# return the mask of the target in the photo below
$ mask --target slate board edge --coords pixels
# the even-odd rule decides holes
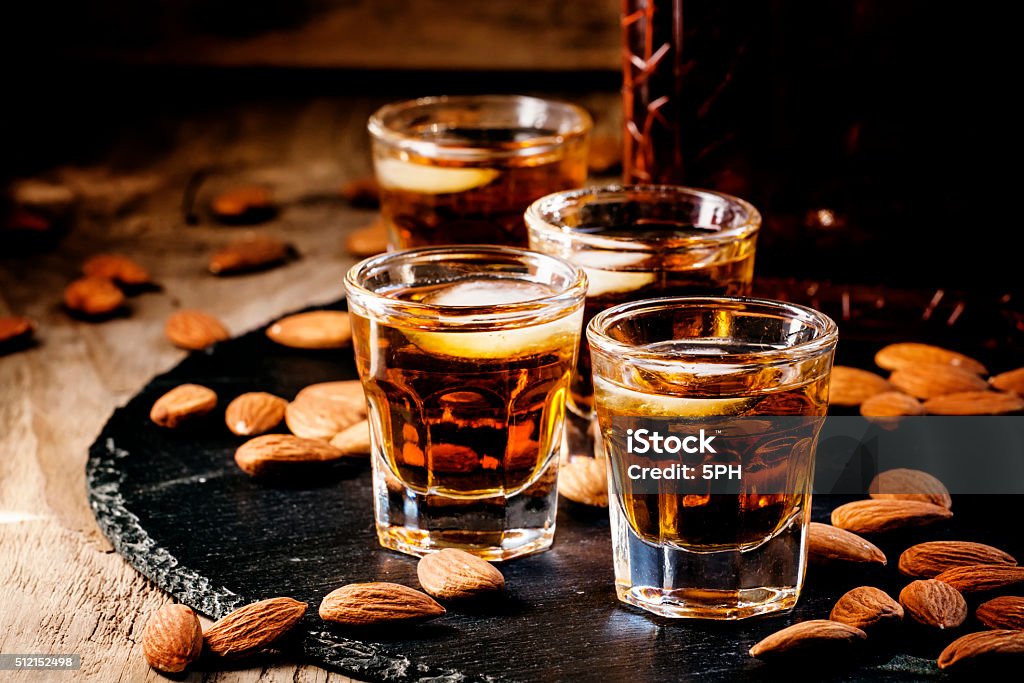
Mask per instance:
[[[119,489],[124,477],[117,468],[117,460],[131,455],[118,447],[112,432],[120,413],[130,405],[141,400],[151,386],[174,374],[180,365],[188,361],[191,354],[166,372],[154,376],[140,392],[113,413],[90,448],[86,468],[86,486],[89,503],[99,528],[115,549],[132,567],[184,604],[214,619],[220,618],[235,609],[254,600],[237,594],[225,587],[213,587],[206,577],[183,565],[165,548],[159,546],[141,526],[137,518],[126,506]],[[425,665],[409,658],[353,639],[342,638],[327,631],[306,633],[299,653],[305,660],[320,665],[326,665],[346,675],[384,683],[495,683],[503,679],[489,676],[478,677]],[[264,334],[264,326],[205,350],[192,353],[212,353],[248,336]],[[314,306],[297,312],[337,307],[345,302],[341,301],[323,306]]]

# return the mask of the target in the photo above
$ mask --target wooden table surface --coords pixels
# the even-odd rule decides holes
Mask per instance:
[[[53,250],[32,255],[0,253],[0,315],[24,315],[36,320],[38,345],[0,358],[0,653],[79,653],[83,667],[75,680],[159,680],[142,659],[141,638],[147,615],[169,599],[123,561],[97,529],[85,497],[84,468],[88,448],[115,407],[124,403],[154,375],[175,365],[186,355],[163,338],[163,321],[178,308],[198,308],[219,317],[237,335],[291,310],[341,297],[343,272],[354,262],[343,248],[345,233],[373,221],[374,211],[350,207],[337,193],[343,181],[370,173],[365,120],[382,98],[317,98],[271,102],[263,106],[235,105],[126,128],[95,163],[53,168],[37,179],[69,187],[78,199],[70,231]],[[302,256],[287,266],[256,274],[218,279],[204,270],[211,251],[245,232],[246,228],[220,226],[206,219],[188,227],[182,212],[183,196],[197,173],[209,174],[198,192],[200,206],[218,186],[255,181],[271,185],[281,209],[277,219],[254,229],[289,240]],[[61,294],[86,257],[101,251],[127,254],[148,268],[163,290],[132,297],[130,316],[99,323],[74,321],[61,307]],[[348,678],[295,662],[224,672],[193,672],[187,681],[344,681]],[[30,680],[71,680],[65,672],[36,672]],[[586,100],[591,106],[608,107],[616,98],[611,93]]]

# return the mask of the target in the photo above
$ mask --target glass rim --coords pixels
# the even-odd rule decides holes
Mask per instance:
[[[449,245],[413,248],[380,254],[358,262],[347,271],[344,282],[347,300],[362,299],[355,304],[362,306],[371,301],[401,318],[432,320],[436,323],[441,315],[445,325],[485,329],[494,324],[504,325],[535,319],[538,323],[563,317],[562,311],[582,305],[587,289],[587,276],[581,268],[560,257],[516,247],[471,244],[467,245]],[[554,264],[566,272],[568,284],[551,295],[512,303],[454,306],[402,300],[386,296],[361,284],[372,273],[382,268],[406,261],[422,260],[442,264],[458,254],[514,258]],[[558,311],[560,315],[547,315],[552,311]]]
[[[650,360],[663,364],[689,365],[694,363],[731,364],[748,359],[767,364],[791,363],[825,353],[838,342],[838,327],[831,317],[810,307],[778,300],[749,297],[674,296],[639,300],[616,305],[597,314],[587,325],[586,334],[591,347],[624,359]],[[788,313],[790,318],[815,325],[821,331],[815,337],[780,349],[771,349],[734,354],[688,354],[679,358],[666,357],[664,353],[645,351],[644,346],[619,341],[609,336],[606,331],[609,326],[625,318],[633,317],[641,310],[671,309],[679,307],[737,310],[755,308],[774,313]]]
[[[628,251],[652,251],[664,249],[661,243],[672,237],[681,248],[703,245],[728,243],[742,240],[756,234],[761,227],[762,219],[760,212],[750,203],[736,196],[712,190],[678,185],[640,184],[620,184],[616,183],[566,190],[549,194],[534,201],[525,211],[525,219],[528,229],[544,238],[572,242],[596,249]],[[654,237],[642,241],[628,235],[604,236],[582,232],[570,226],[556,224],[549,217],[555,205],[562,207],[588,197],[597,198],[624,195],[630,192],[652,195],[697,197],[703,199],[713,198],[739,207],[745,213],[745,219],[738,225],[713,232],[680,239],[669,230],[664,237]]]
[[[375,111],[368,119],[367,128],[373,138],[398,149],[408,151],[427,158],[483,159],[505,156],[528,156],[551,150],[564,144],[567,139],[585,136],[593,126],[592,116],[583,107],[569,102],[522,95],[483,94],[479,95],[432,96],[386,104]],[[538,135],[507,145],[494,145],[487,147],[469,144],[441,144],[437,142],[411,136],[404,128],[394,125],[392,119],[408,111],[440,105],[489,105],[511,107],[523,103],[531,103],[542,108],[559,110],[576,118],[574,124],[566,130],[554,134]]]

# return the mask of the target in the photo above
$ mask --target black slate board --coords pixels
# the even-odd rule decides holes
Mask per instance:
[[[854,585],[875,584],[895,595],[904,583],[894,569],[810,570],[805,593],[793,614],[736,623],[678,622],[649,615],[617,603],[613,590],[607,513],[562,501],[555,547],[548,553],[500,565],[510,590],[507,601],[470,610],[454,607],[441,620],[399,631],[364,633],[328,627],[316,615],[316,607],[327,592],[350,581],[387,580],[416,586],[415,559],[380,549],[373,531],[368,465],[343,466],[314,482],[273,485],[253,481],[235,467],[231,455],[242,439],[228,434],[218,413],[205,424],[182,430],[161,430],[147,419],[152,401],[174,385],[195,381],[217,390],[222,407],[239,393],[263,389],[289,398],[308,383],[355,377],[350,353],[294,351],[270,343],[259,330],[193,354],[168,373],[157,377],[125,406],[116,411],[91,449],[87,468],[88,496],[101,529],[130,564],[180,601],[215,619],[256,599],[286,595],[309,602],[311,609],[295,635],[280,647],[290,659],[317,663],[360,679],[378,681],[631,681],[825,679],[820,668],[770,667],[745,654],[754,642],[791,622],[826,617],[837,597]],[[905,537],[889,537],[882,545],[893,564],[901,549],[922,539],[961,538],[990,542],[1024,557],[1021,536],[991,523],[993,514],[1015,515],[1010,497],[956,497],[956,521]],[[942,679],[932,661],[954,632],[935,637],[912,629],[880,647],[899,642],[900,651],[873,650],[868,666],[831,672],[829,680],[913,681]],[[852,342],[841,342],[840,360],[863,365],[878,345],[851,334]],[[814,518],[823,522],[840,499],[815,499]],[[969,623],[957,632],[977,628]]]

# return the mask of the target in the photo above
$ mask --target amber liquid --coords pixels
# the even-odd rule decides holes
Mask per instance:
[[[371,415],[382,436],[384,455],[393,475],[407,487],[419,493],[439,494],[455,498],[481,498],[514,493],[528,486],[550,462],[560,439],[566,393],[574,357],[578,317],[544,328],[503,331],[510,351],[503,353],[495,331],[468,333],[403,328],[353,315],[357,365],[364,384]],[[435,285],[392,291],[388,296],[418,302],[439,288]]]
[[[759,390],[756,385],[774,375],[768,368],[747,378],[733,378],[728,391],[716,392],[714,382],[703,382],[697,391],[686,391],[686,402],[673,403],[671,394],[679,392],[679,384],[664,384],[655,377],[645,377],[650,384],[641,391],[619,393],[615,387],[601,392],[596,406],[602,425],[610,425],[613,414],[620,431],[653,416],[691,417],[708,431],[722,430],[717,453],[694,457],[686,463],[700,467],[701,462],[741,466],[742,476],[740,494],[713,493],[714,482],[689,482],[684,495],[676,485],[666,484],[664,493],[638,492],[636,481],[622,476],[614,482],[625,519],[638,537],[653,544],[704,550],[753,547],[773,536],[809,505],[814,438],[820,425],[816,420],[755,420],[757,416],[822,417],[827,411],[828,377],[781,389]],[[663,465],[679,461],[679,455],[665,455]],[[736,382],[747,383],[751,390],[737,392]]]
[[[414,182],[404,182],[401,176],[391,182],[378,164],[382,213],[392,246],[397,249],[452,244],[486,244],[510,246],[527,246],[527,236],[522,214],[531,203],[546,194],[582,186],[586,177],[585,141],[581,138],[570,138],[559,148],[534,155],[498,157],[484,162],[463,163],[447,159],[411,158],[400,163],[416,166]],[[447,132],[454,138],[467,141],[467,147],[501,143],[507,147],[521,140],[524,146],[529,140],[556,132],[531,129],[521,130],[489,130],[463,129]]]
[[[703,250],[699,253],[670,253],[666,244],[666,252],[649,254],[645,260],[631,265],[628,272],[587,267],[591,283],[590,291],[600,293],[587,295],[585,304],[584,327],[597,314],[613,306],[628,302],[658,297],[690,295],[719,296],[742,296],[750,293],[754,262],[754,251],[752,242],[727,247],[718,252]],[[572,383],[571,396],[574,411],[585,416],[591,413],[593,405],[593,388],[589,347],[584,334]],[[599,286],[608,278],[622,278],[621,291],[609,284],[611,291],[600,291],[607,288]]]

